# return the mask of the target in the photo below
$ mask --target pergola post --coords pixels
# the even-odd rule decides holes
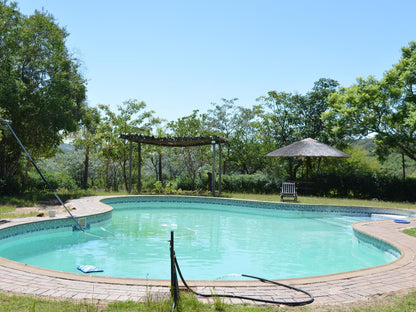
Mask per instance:
[[[213,153],[212,159],[213,157],[212,164],[212,196],[215,197],[215,147],[216,143],[215,140],[212,140],[212,155]]]
[[[160,150],[158,153],[159,158],[158,161],[158,169],[159,167],[158,178],[161,183],[162,181],[162,153]]]
[[[133,143],[134,142],[130,141],[129,158],[129,186],[128,193],[130,194],[132,190],[132,155]]]
[[[141,143],[138,143],[138,184],[137,189],[139,194],[140,194],[142,190],[141,175],[142,158],[141,151]]]
[[[222,181],[222,147],[220,142],[219,145],[219,175],[219,185],[218,189],[219,191],[219,195],[221,195],[222,191],[222,185],[221,187]]]

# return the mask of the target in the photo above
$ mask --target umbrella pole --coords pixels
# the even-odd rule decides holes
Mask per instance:
[[[308,177],[310,164],[310,157],[306,157],[306,181],[308,181]]]

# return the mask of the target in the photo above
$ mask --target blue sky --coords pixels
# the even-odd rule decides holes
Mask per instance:
[[[272,90],[304,94],[312,88],[314,82],[323,77],[335,79],[343,86],[350,86],[360,77],[375,76],[379,78],[400,59],[401,48],[416,39],[416,0],[304,1],[258,0],[254,1],[214,0],[207,1],[115,0],[17,0],[20,11],[25,14],[32,14],[35,9],[47,11],[53,15],[59,25],[65,27],[70,34],[67,43],[69,50],[81,61],[83,74],[88,82],[88,105],[108,104],[114,111],[118,105],[131,98],[146,102],[147,108],[155,111],[158,117],[173,120],[188,115],[195,109],[205,112],[211,107],[211,103],[221,103],[221,99],[239,98],[237,104],[246,108],[256,104],[256,99]]]

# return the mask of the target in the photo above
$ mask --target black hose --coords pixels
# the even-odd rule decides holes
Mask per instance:
[[[195,294],[199,296],[206,297],[221,297],[241,299],[267,303],[276,304],[280,304],[290,306],[300,306],[312,303],[314,299],[313,295],[306,291],[293,286],[270,280],[259,277],[252,276],[250,275],[242,274],[242,276],[258,280],[264,283],[269,283],[280,286],[299,292],[303,293],[310,297],[310,299],[302,301],[292,301],[294,302],[283,301],[269,300],[265,299],[234,295],[222,294],[219,295],[215,294],[205,294],[199,293],[190,288],[183,277],[181,270],[177,261],[176,255],[174,255],[175,263],[178,272],[183,283],[188,290]]]

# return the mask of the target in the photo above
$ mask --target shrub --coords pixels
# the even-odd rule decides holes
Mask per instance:
[[[48,171],[43,173],[44,176],[48,183],[56,190],[58,189],[75,190],[79,189],[79,188],[75,180],[68,173],[62,172],[50,172]],[[49,190],[49,188],[42,178],[38,173],[34,171],[30,171],[28,174],[28,185],[27,187],[29,191],[40,191]]]
[[[21,185],[17,180],[17,179],[12,178],[9,178],[5,179],[0,179],[0,195],[11,195],[18,194],[21,190]]]
[[[416,194],[413,189],[416,189],[416,179],[412,178],[404,180],[394,177],[380,174],[362,173],[355,173],[343,174],[339,173],[323,173],[315,175],[312,179],[313,185],[313,194],[317,196],[338,197],[349,198],[372,199],[374,198],[387,201],[408,201],[412,202],[416,201]]]
[[[255,193],[264,194],[273,193],[277,193],[280,187],[281,180],[275,177],[260,173],[250,175],[227,175],[223,176],[222,187],[224,191],[232,192],[249,193]]]
[[[192,185],[192,179],[185,173],[183,174],[181,174],[176,180],[175,187],[179,189],[179,188],[185,190],[194,190],[195,185]]]

